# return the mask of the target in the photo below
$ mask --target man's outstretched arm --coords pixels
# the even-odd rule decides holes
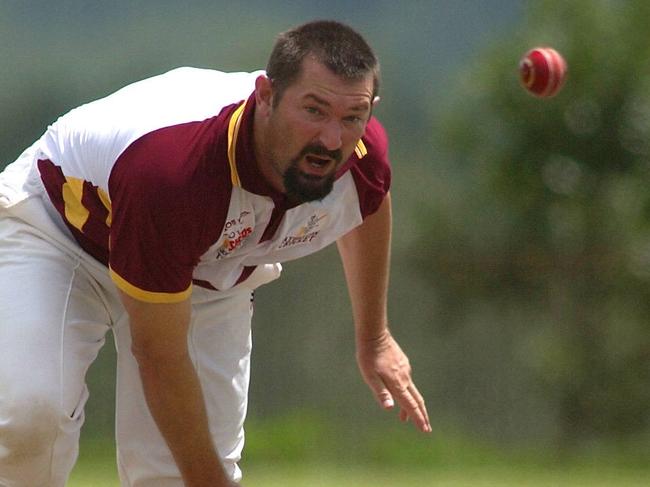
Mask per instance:
[[[165,439],[180,471],[185,485],[189,487],[233,487],[237,486],[226,475],[209,432],[208,419],[201,386],[189,354],[187,337],[191,312],[189,299],[179,303],[169,304],[153,304],[140,301],[120,292],[122,300],[129,315],[132,340],[132,350],[138,364],[146,401],[153,417],[162,435]]]
[[[387,304],[392,218],[390,194],[388,194],[377,211],[368,217],[361,225],[339,239],[337,245],[343,264],[355,322],[357,360],[362,376],[373,392],[381,406],[389,410],[397,404],[400,408],[400,418],[404,420],[411,419],[422,432],[432,432],[424,400],[412,380],[409,360],[392,336],[388,327]]]

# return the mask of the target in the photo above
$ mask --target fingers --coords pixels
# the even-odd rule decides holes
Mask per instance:
[[[414,384],[411,381],[408,386],[402,388],[398,391],[394,391],[394,396],[398,405],[400,406],[400,420],[405,421],[411,419],[417,428],[421,431],[429,434],[432,430],[424,401],[421,395]]]
[[[382,389],[378,395],[378,399],[380,404],[384,409],[389,410],[394,408],[395,404],[393,397],[387,389]]]
[[[380,378],[376,377],[371,380],[369,380],[369,384],[378,402],[383,409],[389,410],[394,408],[395,404],[393,397]]]
[[[423,432],[428,433],[432,431],[424,399],[410,378],[405,380],[407,385],[401,385],[399,381],[395,380],[385,382],[378,378],[372,381],[372,389],[379,404],[386,410],[390,410],[394,408],[396,404],[400,407],[399,419],[404,422],[411,419],[417,428]]]
[[[383,408],[387,410],[389,410],[393,409],[395,405],[394,401],[388,392],[386,391],[385,395],[386,396],[381,399],[380,398],[380,403]]]
[[[387,341],[383,341],[379,347],[376,341],[358,344],[357,355],[362,375],[373,392],[382,409],[389,410],[396,406],[400,407],[399,418],[403,421],[411,420],[418,429],[428,433],[432,431],[424,399],[413,382],[411,376],[411,369],[408,359],[399,346],[389,335]]]
[[[416,405],[416,416],[414,417],[414,421],[421,431],[428,433],[431,433],[432,431],[428,414],[424,400],[420,393],[416,387],[412,382],[409,389],[411,396],[415,401]]]
[[[422,426],[425,427],[421,430],[430,433],[432,430],[429,419],[424,399],[416,387],[412,382],[411,384],[410,391],[412,396],[415,400],[417,404],[417,409],[421,415],[423,420]]]

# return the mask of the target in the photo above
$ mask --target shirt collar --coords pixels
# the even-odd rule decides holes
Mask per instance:
[[[239,186],[250,192],[272,198],[276,203],[287,200],[285,194],[276,190],[267,182],[260,170],[255,156],[254,145],[254,116],[256,103],[254,92],[233,112],[229,123],[228,138],[228,155],[231,168],[231,175],[234,185]]]

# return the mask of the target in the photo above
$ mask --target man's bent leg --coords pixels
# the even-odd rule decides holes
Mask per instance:
[[[249,377],[249,363],[251,346],[250,323],[252,314],[251,293],[245,290],[220,294],[195,287],[192,298],[192,321],[188,339],[188,345],[200,380],[207,409],[213,438],[227,472],[235,481],[242,477],[236,462],[240,459],[244,441],[243,424],[246,412]],[[137,364],[130,350],[130,335],[127,322],[119,323],[115,330],[118,352],[117,430],[119,467],[122,484],[129,487],[182,487],[181,478],[170,451],[149,412],[142,390]]]
[[[83,408],[88,395],[83,377],[103,344],[108,321],[107,312],[96,297],[92,284],[77,260],[49,241],[45,235],[18,220],[0,216],[0,485],[7,487],[59,487],[64,485],[77,456],[79,432],[84,418]]]

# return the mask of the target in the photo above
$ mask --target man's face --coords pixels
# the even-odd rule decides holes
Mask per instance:
[[[364,133],[371,111],[373,88],[373,78],[371,73],[361,79],[351,81],[341,79],[315,60],[309,57],[303,61],[302,72],[298,79],[283,92],[279,101],[271,107],[268,118],[265,157],[273,172],[272,178],[281,183],[284,190],[291,199],[302,202],[322,199],[331,191],[337,168],[350,157],[357,143]]]

